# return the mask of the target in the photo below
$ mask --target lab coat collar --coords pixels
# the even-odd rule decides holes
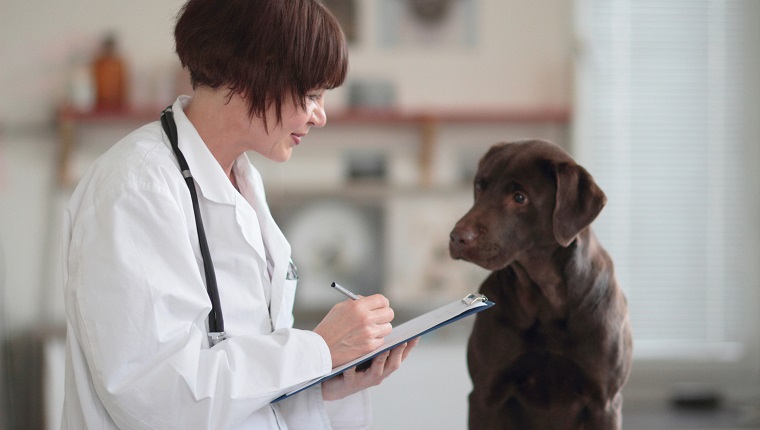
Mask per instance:
[[[191,100],[191,96],[179,96],[172,107],[175,122],[177,127],[179,147],[187,161],[198,188],[203,197],[218,203],[234,205],[237,192],[222,168],[201,138],[194,126],[185,115],[184,110]]]

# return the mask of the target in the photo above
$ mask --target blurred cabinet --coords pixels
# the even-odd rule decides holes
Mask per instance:
[[[64,390],[63,386],[65,361],[65,326],[39,326],[8,337],[3,345],[4,359],[0,368],[8,375],[7,388],[7,417],[7,423],[0,422],[0,428],[4,428],[3,424],[7,424],[9,429],[60,429],[60,423]]]

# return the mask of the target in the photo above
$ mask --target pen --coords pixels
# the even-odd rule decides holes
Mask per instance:
[[[360,298],[356,294],[343,287],[335,282],[331,282],[331,286],[343,294],[353,300],[357,300]]]

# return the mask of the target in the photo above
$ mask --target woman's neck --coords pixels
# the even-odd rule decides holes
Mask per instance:
[[[198,89],[189,104],[185,108],[185,114],[199,134],[201,138],[233,184],[237,188],[232,167],[236,158],[245,151],[238,149],[236,144],[237,140],[236,134],[237,126],[234,120],[236,118],[234,110],[232,111],[231,103],[226,91],[202,89]]]

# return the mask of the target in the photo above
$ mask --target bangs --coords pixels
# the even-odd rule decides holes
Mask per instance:
[[[297,30],[294,36],[294,67],[296,87],[294,96],[304,99],[307,92],[316,89],[331,89],[341,86],[345,81],[348,70],[348,51],[345,36],[337,21],[331,13],[319,2],[307,2],[308,7],[301,19],[310,23],[311,27],[307,25],[296,26]]]

